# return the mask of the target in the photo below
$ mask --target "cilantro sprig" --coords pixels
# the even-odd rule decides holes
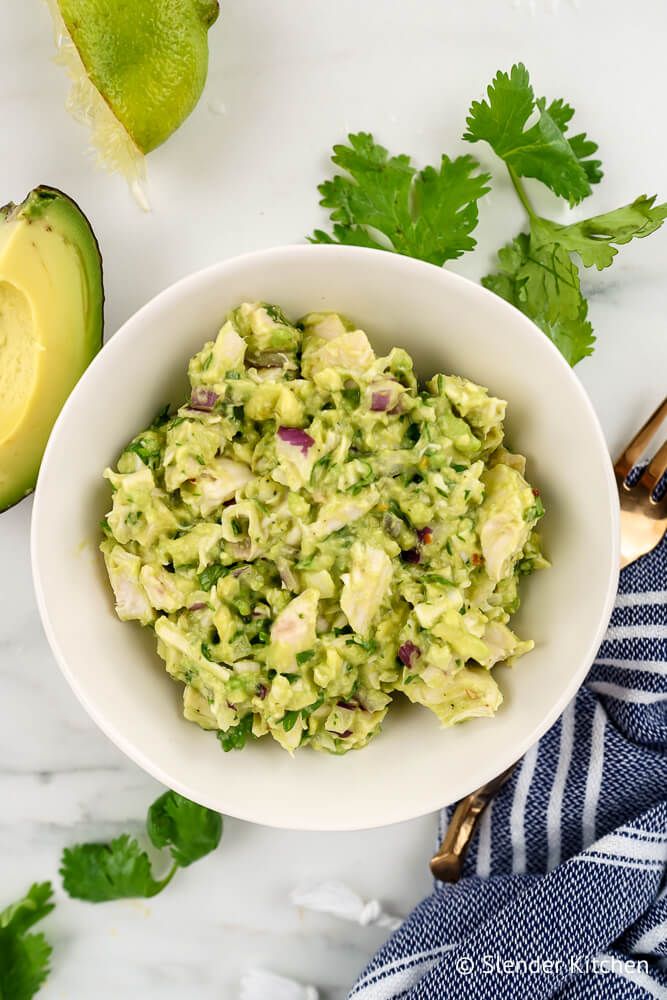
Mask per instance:
[[[484,99],[471,102],[464,139],[470,143],[486,142],[504,163],[514,189],[526,213],[528,227],[498,252],[498,270],[482,278],[482,284],[514,305],[543,330],[572,366],[593,352],[595,337],[582,287],[580,267],[602,269],[611,265],[621,245],[656,232],[667,215],[667,204],[656,204],[655,196],[642,195],[620,208],[565,225],[537,214],[522,179],[537,180],[572,207],[580,204],[603,178],[597,144],[583,132],[573,130],[574,109],[562,98],[550,101],[535,94],[526,67],[519,62],[508,72],[499,71],[489,86]],[[439,169],[431,166],[419,171],[406,155],[390,155],[369,133],[350,134],[347,145],[335,145],[332,161],[341,172],[319,186],[322,205],[329,210],[334,233],[316,230],[310,242],[352,244],[393,251],[440,265],[475,247],[474,230],[478,221],[478,201],[488,192],[490,177],[471,156],[442,157]]]
[[[29,1000],[36,995],[48,976],[52,949],[42,933],[28,933],[33,926],[47,916],[54,908],[52,901],[53,890],[50,882],[33,884],[24,897],[0,912],[0,997],[9,1000]]]
[[[400,254],[416,257],[438,265],[457,258],[477,244],[471,234],[478,222],[478,201],[488,190],[489,175],[479,171],[477,161],[469,155],[452,160],[443,155],[439,166],[417,170],[407,155],[392,156],[366,132],[348,135],[349,145],[335,145],[332,162],[348,175],[339,174],[319,186],[322,205],[330,210],[333,235],[317,229],[309,240],[314,243],[335,243],[391,250]]]
[[[66,848],[63,853],[60,871],[65,891],[72,897],[91,902],[102,902],[124,898],[151,898],[166,888],[180,867],[186,867],[217,848],[222,834],[222,817],[217,813],[193,802],[173,791],[167,791],[150,806],[147,819],[147,834],[153,846],[159,849],[168,848],[172,859],[172,865],[161,879],[156,879],[148,855],[135,838],[124,834],[107,843],[85,843]]]
[[[634,238],[643,238],[661,227],[667,213],[667,204],[655,205],[655,196],[640,195],[629,205],[564,226],[538,215],[520,178],[537,178],[554,193],[574,206],[592,193],[592,186],[602,180],[601,162],[593,158],[598,146],[583,133],[568,137],[568,129],[575,111],[561,99],[549,103],[535,96],[526,67],[517,63],[509,73],[499,72],[487,90],[487,100],[472,102],[463,139],[472,142],[485,141],[504,162],[514,188],[528,216],[529,228],[498,252],[498,271],[482,278],[482,284],[517,307],[541,328],[572,366],[593,352],[595,338],[588,314],[588,304],[582,292],[579,264],[601,270],[611,265],[620,247]],[[530,127],[526,124],[537,115],[537,120]]]

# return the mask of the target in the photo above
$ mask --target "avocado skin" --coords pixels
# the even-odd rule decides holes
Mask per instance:
[[[75,250],[87,294],[87,308],[84,320],[84,338],[82,349],[86,367],[102,346],[104,319],[104,296],[102,256],[97,239],[87,218],[75,201],[59,189],[46,185],[39,185],[29,193],[23,202],[18,205],[11,202],[0,208],[0,237],[4,225],[16,222],[42,227],[41,236],[47,246],[51,234],[55,233]],[[25,465],[18,471],[15,484],[10,480],[0,487],[0,514],[18,504],[33,491],[46,442],[38,442],[31,463],[34,470],[27,477]],[[63,337],[67,336],[66,317],[63,317]],[[0,267],[0,282],[4,280]],[[59,410],[52,415],[54,422]],[[0,441],[0,458],[3,445]],[[81,371],[72,384],[80,377]]]

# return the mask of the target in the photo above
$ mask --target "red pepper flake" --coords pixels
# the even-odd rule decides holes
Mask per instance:
[[[471,561],[473,565],[478,566],[483,562],[483,558],[480,553],[474,552],[471,557]]]
[[[539,497],[540,495],[540,490],[538,489],[533,488],[532,490],[532,494],[536,497]]]

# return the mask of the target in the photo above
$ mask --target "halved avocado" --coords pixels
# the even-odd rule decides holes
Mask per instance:
[[[31,192],[22,204],[0,208],[0,512],[20,500],[34,488],[41,460],[51,428],[70,391],[101,346],[103,327],[103,290],[102,263],[98,245],[87,218],[66,194],[42,185]]]

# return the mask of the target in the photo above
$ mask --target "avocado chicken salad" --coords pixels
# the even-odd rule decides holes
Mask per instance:
[[[249,738],[270,734],[288,752],[305,745],[338,754],[365,746],[378,732],[396,691],[432,710],[444,726],[495,713],[503,698],[491,670],[499,661],[511,662],[534,645],[517,637],[507,624],[519,604],[519,577],[545,565],[535,527],[544,510],[538,494],[524,478],[525,460],[503,447],[504,402],[463,377],[438,374],[420,387],[407,352],[396,347],[385,357],[376,357],[365,333],[336,313],[311,313],[294,325],[276,305],[244,303],[232,311],[217,336],[189,361],[190,399],[172,416],[166,410],[125,448],[115,469],[104,472],[114,492],[101,546],[120,617],[152,628],[168,673],[182,684],[185,718],[217,733],[224,750],[243,747]]]

